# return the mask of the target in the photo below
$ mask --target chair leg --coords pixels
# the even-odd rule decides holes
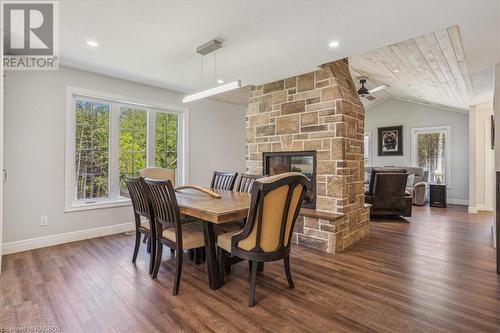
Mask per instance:
[[[176,272],[174,284],[173,295],[177,295],[178,294],[181,276],[182,268],[182,263],[183,251],[179,250],[178,250],[176,254]]]
[[[287,257],[284,257],[284,265],[285,271],[289,286],[289,288],[293,289],[294,288],[294,284],[292,278],[290,267],[289,256],[285,256]]]
[[[225,258],[226,262],[225,267],[225,272],[228,276],[231,272],[231,267],[230,258],[230,254],[226,253],[225,254]]]
[[[264,262],[259,262],[258,265],[258,272],[263,272],[264,270]]]
[[[149,266],[149,275],[152,276],[154,269],[156,254],[156,238],[153,237],[153,235],[150,235],[150,241],[149,247],[150,251]]]
[[[257,276],[258,266],[258,262],[252,260],[251,265],[251,277],[249,293],[248,304],[249,307],[253,307],[255,304],[255,293]]]
[[[198,265],[202,263],[203,262],[202,257],[202,255],[201,248],[198,248],[194,249],[194,261],[195,265]]]
[[[204,262],[205,262],[206,258],[206,252],[204,247],[203,247],[199,249],[201,256],[201,261]]]
[[[161,263],[163,249],[163,245],[158,239],[157,241],[157,246],[155,256],[155,263],[152,275],[151,277],[154,279],[156,279],[158,274],[160,265]]]
[[[135,244],[132,261],[134,264],[136,261],[140,244],[141,234],[140,232],[136,231],[136,235]]]
[[[150,253],[152,252],[152,240],[151,242],[152,237],[150,236],[148,236],[147,241],[147,252]]]

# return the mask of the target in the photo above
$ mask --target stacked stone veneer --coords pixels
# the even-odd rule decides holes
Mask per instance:
[[[364,190],[363,186],[364,174],[364,109],[350,75],[347,58],[324,65],[317,71],[254,87],[252,91],[246,117],[246,171],[251,174],[263,174],[263,152],[273,152],[315,150],[317,155],[317,210],[321,211],[342,214],[337,218],[332,218],[305,217],[301,216],[297,221],[293,241],[298,244],[332,253],[343,250],[369,233],[369,210],[364,207]]]

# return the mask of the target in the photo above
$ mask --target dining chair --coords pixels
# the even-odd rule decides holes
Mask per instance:
[[[133,253],[132,262],[135,263],[137,258],[138,252],[140,245],[141,233],[148,237],[147,247],[150,257],[149,274],[152,274],[155,254],[153,247],[154,245],[154,235],[155,233],[154,216],[150,201],[144,187],[144,179],[141,177],[123,177],[123,178],[128,189],[132,204],[134,214],[136,235],[134,251]]]
[[[232,191],[234,187],[238,173],[236,172],[222,172],[214,171],[210,187],[214,189],[227,190],[228,190]]]
[[[240,177],[239,182],[236,188],[236,191],[241,192],[245,192],[250,193],[252,186],[256,179],[262,178],[265,176],[259,175],[242,174]],[[223,232],[229,232],[233,231],[240,230],[244,227],[245,221],[246,219],[240,221],[236,221],[220,224],[215,227]],[[227,266],[226,270],[229,274],[230,270],[230,266]]]
[[[170,180],[175,187],[176,182],[175,175],[175,170],[173,169],[162,168],[156,167],[150,167],[139,170],[139,175],[144,178],[148,178],[162,180]]]
[[[147,178],[163,180],[171,180],[175,187],[176,182],[175,177],[175,170],[171,169],[156,167],[148,167],[139,170],[139,175],[144,178]],[[149,240],[148,236],[144,236],[144,238],[143,242],[149,241]]]
[[[253,306],[255,302],[255,292],[258,268],[261,263],[283,259],[285,271],[289,287],[294,288],[289,261],[291,240],[295,222],[298,216],[303,199],[310,182],[302,173],[290,172],[255,180],[252,187],[250,208],[245,226],[241,231],[235,231],[219,235],[217,239],[217,249],[219,256],[220,274],[223,282],[225,266],[233,256],[249,261],[251,277],[248,302],[248,306]]]
[[[240,192],[246,192],[250,193],[252,188],[253,183],[258,179],[265,177],[266,176],[260,175],[259,175],[242,174],[239,180],[236,190]]]
[[[155,237],[156,243],[155,260],[152,277],[157,278],[162,256],[163,245],[175,250],[176,262],[176,271],[173,291],[173,295],[178,295],[182,269],[183,250],[198,249],[205,247],[203,227],[199,222],[182,223],[180,212],[174,188],[170,180],[155,180],[146,178],[145,181],[145,187],[151,201],[154,215],[155,227]]]

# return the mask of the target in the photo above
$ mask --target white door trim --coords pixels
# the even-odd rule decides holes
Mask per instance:
[[[2,252],[3,232],[3,199],[4,163],[3,159],[4,143],[4,79],[3,56],[3,23],[0,27],[0,92],[0,171],[2,174],[0,181],[0,274],[2,271],[2,258],[3,250]],[[0,17],[3,17],[3,3],[0,7]]]

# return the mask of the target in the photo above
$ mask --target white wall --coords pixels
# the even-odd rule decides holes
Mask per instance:
[[[133,218],[130,206],[68,213],[64,213],[64,182],[66,87],[70,86],[94,90],[169,104],[182,105],[181,95],[170,91],[79,70],[61,67],[59,71],[42,71],[8,72],[6,80],[5,101],[5,167],[9,173],[9,179],[5,185],[4,220],[3,239],[4,243],[130,222]],[[209,100],[204,100],[184,105],[190,109],[189,120],[189,184],[209,185],[213,170],[228,170],[243,171],[245,156],[245,116],[246,108]],[[49,216],[49,225],[45,227],[38,226],[42,215]]]
[[[370,132],[372,137],[371,148],[372,155],[371,160],[373,166],[386,166],[390,165],[401,166],[411,166],[411,128],[442,126],[450,126],[451,146],[451,164],[450,168],[451,180],[448,196],[449,203],[467,204],[468,198],[468,144],[468,115],[464,113],[394,99],[389,99],[378,104],[366,111],[365,122],[365,132]],[[378,156],[377,137],[377,127],[403,125],[403,156]]]

